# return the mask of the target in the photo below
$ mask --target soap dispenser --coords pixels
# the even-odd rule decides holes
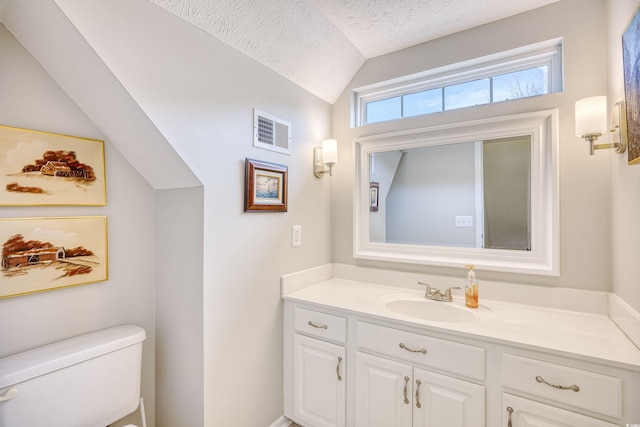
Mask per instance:
[[[474,270],[474,265],[466,265],[465,267],[469,269],[467,277],[467,282],[465,288],[465,306],[472,308],[478,308],[478,289],[479,287]]]

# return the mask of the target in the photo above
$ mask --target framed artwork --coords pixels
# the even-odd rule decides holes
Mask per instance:
[[[287,166],[273,163],[264,162],[246,158],[245,163],[245,212],[287,212],[287,200],[288,170]]]
[[[99,140],[29,130],[4,126],[0,126],[0,205],[5,206],[64,205],[84,205],[99,206],[106,205],[104,142]]]
[[[108,280],[107,253],[107,233],[106,216],[90,217],[24,218],[0,218],[0,242],[2,246],[2,257],[0,281],[0,298],[22,295],[91,283]]]
[[[375,182],[370,182],[370,211],[378,211],[379,205],[379,183]]]
[[[637,8],[622,36],[623,65],[626,111],[628,151],[628,164],[640,164],[640,8]]]

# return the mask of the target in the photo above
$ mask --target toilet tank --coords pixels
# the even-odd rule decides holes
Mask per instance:
[[[0,359],[0,427],[104,427],[136,410],[140,397],[142,343],[146,337],[144,329],[131,325],[123,325],[79,336]]]

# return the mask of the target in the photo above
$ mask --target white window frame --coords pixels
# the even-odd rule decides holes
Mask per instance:
[[[368,103],[434,89],[441,88],[480,79],[494,77],[504,74],[547,65],[549,82],[548,93],[562,92],[563,88],[563,82],[562,37],[527,46],[442,67],[378,83],[357,88],[352,91],[352,127],[366,126],[366,109]]]

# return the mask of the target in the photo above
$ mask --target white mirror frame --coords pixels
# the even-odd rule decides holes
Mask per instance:
[[[559,276],[559,198],[558,145],[559,113],[557,109],[436,126],[419,129],[358,138],[354,140],[355,175],[354,216],[354,257],[361,259],[451,267],[461,267],[467,264],[473,264],[479,269],[505,272]],[[370,155],[377,152],[509,137],[515,135],[531,135],[532,146],[531,161],[531,231],[532,251],[525,251],[463,247],[452,247],[373,242],[369,238],[370,201],[369,197]]]

